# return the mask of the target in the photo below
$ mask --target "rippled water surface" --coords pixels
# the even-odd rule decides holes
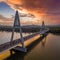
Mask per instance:
[[[31,38],[30,40],[25,42],[25,45],[27,45],[29,49],[29,50],[27,51],[27,53],[17,52],[11,55],[9,51],[5,52],[1,54],[0,54],[0,60],[60,60],[60,34],[52,34],[52,33],[49,33],[47,36],[41,40],[41,38],[40,35],[36,36],[34,38]],[[10,38],[11,38],[11,32],[0,32],[0,44],[2,44],[8,41],[10,41]],[[19,33],[15,33],[14,39],[16,39],[19,38]],[[27,33],[25,34],[23,33],[23,36],[27,36],[31,34],[27,34]],[[40,38],[39,37],[40,37]],[[33,42],[33,43],[32,42]],[[29,46],[28,45],[29,45]]]

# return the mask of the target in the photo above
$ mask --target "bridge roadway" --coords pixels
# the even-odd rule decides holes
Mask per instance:
[[[0,53],[1,53],[8,50],[13,48],[17,46],[17,45],[21,43],[21,39],[16,39],[18,40],[14,40],[11,42],[7,42],[3,44],[0,45]],[[42,34],[42,35],[49,31],[49,29],[44,30],[39,32],[37,32],[31,35],[24,37],[23,36],[24,41],[25,41],[31,38],[40,34]]]

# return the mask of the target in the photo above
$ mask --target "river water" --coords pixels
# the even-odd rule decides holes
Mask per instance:
[[[28,49],[27,53],[22,53],[22,52],[15,52],[14,54],[10,54],[10,51],[6,51],[6,52],[4,52],[4,53],[0,54],[0,60],[60,60],[60,34],[52,34],[52,33],[49,33],[45,38],[41,39],[41,36],[40,35],[36,36],[34,38],[32,38],[31,39],[25,42],[25,46],[29,46],[27,47]],[[0,44],[3,44],[3,43],[10,41],[11,38],[11,32],[0,32]],[[19,33],[15,33],[15,35],[14,35],[14,39],[18,39],[19,38]],[[24,34],[23,32],[23,36],[27,36],[31,34],[27,34],[27,33]],[[33,41],[35,41],[34,43]],[[32,42],[33,42],[33,43]]]

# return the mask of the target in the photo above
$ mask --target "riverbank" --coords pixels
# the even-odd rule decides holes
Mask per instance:
[[[60,27],[58,25],[57,27],[55,26],[51,27],[53,26],[49,27],[51,33],[60,33]]]
[[[35,25],[29,25],[27,26],[21,26],[22,30],[22,32],[29,33],[34,32],[32,33],[40,31],[41,26]],[[45,26],[49,28],[51,33],[60,33],[60,27],[58,26]],[[0,24],[0,31],[9,31],[7,32],[12,31],[13,27],[11,26],[1,26]],[[17,26],[15,29],[15,32],[19,32],[19,28]]]

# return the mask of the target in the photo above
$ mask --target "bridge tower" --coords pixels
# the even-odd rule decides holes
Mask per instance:
[[[45,24],[43,20],[42,23],[40,31],[45,30],[46,26],[45,28]]]
[[[18,26],[18,28],[20,32],[19,31],[21,39],[20,38],[22,46],[22,49],[19,50],[22,50],[26,52],[26,49],[24,45],[24,40],[22,34],[21,26],[19,16],[18,11],[16,11],[14,22],[12,31],[11,42],[12,43],[14,35],[15,28],[17,28]],[[17,49],[18,50],[20,49],[19,48]]]

